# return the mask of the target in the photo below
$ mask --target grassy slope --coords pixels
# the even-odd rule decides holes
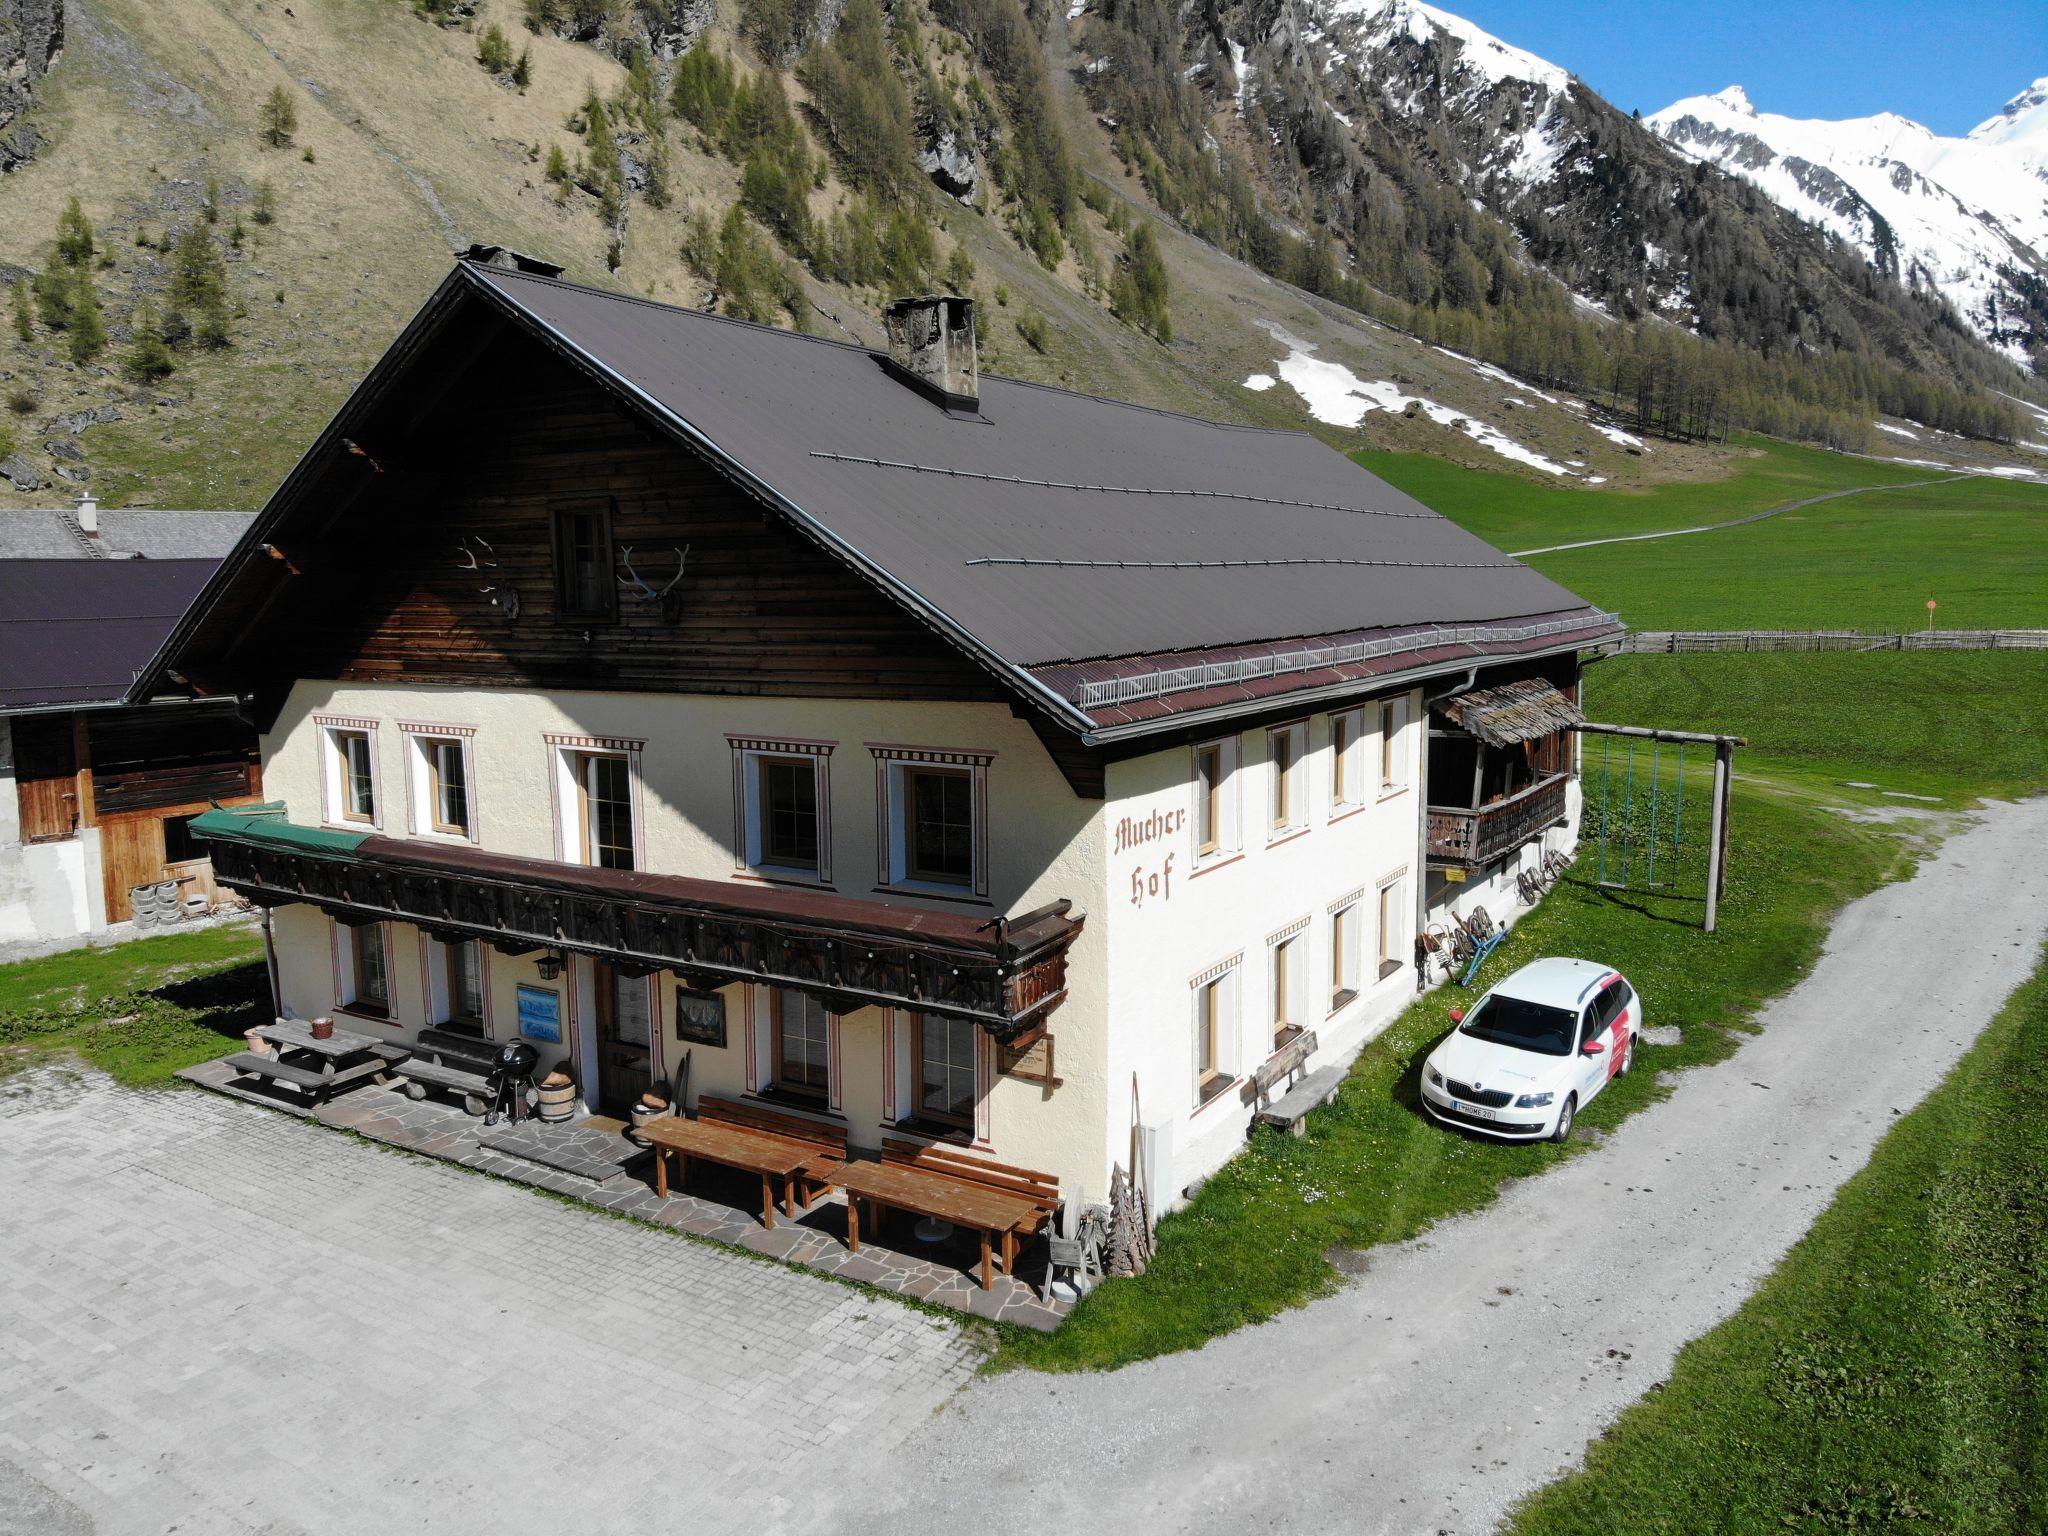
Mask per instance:
[[[0,1076],[73,1052],[135,1087],[162,1084],[178,1069],[220,1055],[245,1029],[267,1017],[267,991],[259,933],[249,926],[230,926],[160,936],[109,948],[88,948],[0,967]]]
[[[1629,1410],[1589,1454],[1587,1468],[1531,1498],[1510,1524],[1517,1536],[1643,1536],[1711,1531],[1911,1530],[1982,1536],[2041,1530],[2048,1517],[2042,1386],[2048,1375],[2048,1183],[2048,968],[2013,999],[1938,1091],[1896,1127],[1768,1283],[1733,1319],[1684,1349],[1668,1385]]]

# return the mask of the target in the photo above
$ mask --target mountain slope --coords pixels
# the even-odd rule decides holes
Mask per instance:
[[[1740,87],[1675,103],[1645,121],[1681,150],[1751,181],[1782,206],[1845,240],[1885,274],[1946,297],[1980,336],[2018,362],[2048,352],[2048,78],[2043,78],[1964,139],[1945,138],[1895,113],[1842,121],[1796,119],[1759,111]]]

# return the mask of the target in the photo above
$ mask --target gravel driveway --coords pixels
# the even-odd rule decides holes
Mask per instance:
[[[813,1529],[1373,1533],[1488,1532],[1512,1502],[1571,1464],[1619,1411],[1668,1374],[1679,1348],[1732,1313],[1804,1232],[1899,1114],[1911,1108],[1964,1052],[2011,990],[2031,972],[2048,931],[2048,798],[1993,809],[1948,840],[1911,880],[1879,890],[1845,910],[1813,975],[1764,1012],[1765,1030],[1726,1062],[1684,1075],[1671,1099],[1634,1116],[1602,1146],[1510,1191],[1494,1208],[1444,1224],[1420,1241],[1372,1253],[1366,1275],[1334,1297],[1189,1353],[1099,1376],[1007,1375],[974,1386],[848,1488],[813,1488],[794,1518]]]

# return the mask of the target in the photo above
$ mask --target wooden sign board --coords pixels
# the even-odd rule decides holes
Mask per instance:
[[[1042,1029],[998,1049],[998,1068],[1004,1075],[1039,1084],[1048,1090],[1061,1086],[1061,1080],[1055,1073],[1054,1036]]]

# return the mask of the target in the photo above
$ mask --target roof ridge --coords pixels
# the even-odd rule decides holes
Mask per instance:
[[[572,281],[563,277],[495,268],[481,269],[474,263],[459,261],[457,267],[487,281],[517,280],[586,293],[600,298],[804,342],[875,357],[884,355],[874,348],[858,342],[784,329],[777,326]],[[1226,421],[998,373],[982,373],[981,379],[1230,431],[1321,440],[1305,429],[1263,426]]]

